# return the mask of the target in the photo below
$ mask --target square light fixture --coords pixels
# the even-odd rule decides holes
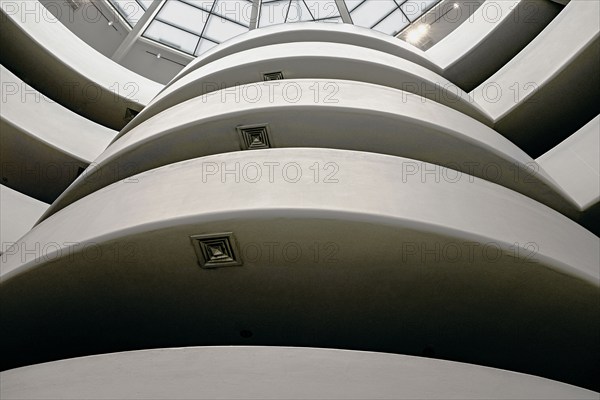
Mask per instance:
[[[129,122],[135,118],[139,113],[141,111],[137,111],[130,108],[127,108],[125,113],[124,120],[125,122]]]
[[[263,79],[264,81],[283,80],[284,78],[284,76],[282,72],[280,71],[277,71],[273,72],[263,73]]]
[[[243,263],[240,257],[237,248],[237,244],[234,235],[230,232],[222,233],[195,235],[191,236],[190,238],[194,246],[199,263],[202,268],[215,268],[235,266],[241,266]]]
[[[271,147],[269,137],[269,133],[268,124],[256,124],[254,125],[239,126],[236,128],[240,136],[242,149],[245,150],[266,149]]]

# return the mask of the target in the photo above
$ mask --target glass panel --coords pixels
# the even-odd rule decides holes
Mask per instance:
[[[243,33],[247,32],[252,11],[252,0],[168,0],[159,12],[156,18],[145,32],[143,36],[160,42],[166,45],[188,53],[198,55],[206,51],[215,45]]]
[[[376,25],[373,29],[390,35],[395,36],[402,29],[409,24],[409,20],[402,13],[399,8],[397,9],[383,21]]]
[[[197,50],[195,55],[199,55],[209,50],[213,47],[217,45],[217,43],[215,43],[209,40],[202,38],[204,39],[201,39]]]
[[[109,0],[110,2],[126,21],[132,26],[136,24],[142,16],[145,10],[136,0]]]
[[[305,0],[304,2],[310,11],[315,20],[337,17],[340,15],[338,8],[334,1],[328,0]]]
[[[157,18],[162,21],[194,33],[200,35],[208,18],[208,13],[197,8],[177,0],[168,0],[157,15]]]
[[[214,14],[225,17],[225,18],[239,23],[247,27],[249,26],[252,13],[252,0],[218,0],[213,10]]]
[[[220,43],[240,34],[247,32],[248,28],[215,15],[211,15],[203,35],[204,36],[216,42]]]
[[[253,7],[253,0],[167,0],[157,16],[145,32],[144,36],[185,52],[197,55],[203,53],[217,44],[248,31]],[[344,0],[355,25],[370,28],[394,36],[442,0]],[[342,23],[336,0],[263,0],[260,4],[259,28],[276,24],[304,21],[314,21],[328,23]],[[109,0],[132,24],[138,21],[145,9],[152,4],[152,0]]]
[[[174,48],[190,54],[193,54],[199,39],[199,37],[163,23],[155,20],[148,27],[143,36],[157,41]]]
[[[371,28],[379,21],[398,7],[394,0],[367,0],[358,6],[355,10],[351,12],[351,17],[355,25]]]
[[[215,0],[180,0],[188,4],[195,7],[200,8],[206,11],[210,11],[212,8]],[[167,0],[167,2],[168,2],[173,0]]]
[[[317,20],[314,22],[327,23],[341,23],[343,22],[341,17],[333,17],[335,18],[330,18]]]
[[[434,5],[440,1],[438,0],[409,0],[400,6],[402,9],[412,22],[417,19],[427,11]]]
[[[150,7],[153,1],[154,0],[138,0],[143,8],[146,10]]]
[[[352,12],[352,11],[362,3],[366,1],[367,0],[345,0],[345,1],[348,11]]]
[[[276,0],[272,1],[263,1],[262,5],[261,5],[259,25],[261,27],[277,24],[284,23],[288,8],[289,0]]]
[[[329,22],[341,22],[339,10],[334,0],[263,0],[261,7],[261,11],[259,23],[259,27],[263,27],[286,22],[290,23],[297,22],[326,20]]]
[[[292,0],[289,6],[288,14],[286,22],[292,22],[313,21],[314,19],[310,9],[307,8],[305,3],[301,0]]]

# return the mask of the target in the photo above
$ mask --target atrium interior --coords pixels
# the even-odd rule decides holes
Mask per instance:
[[[600,363],[600,0],[0,0],[1,67],[0,169],[0,399],[288,398],[341,399],[599,399]]]

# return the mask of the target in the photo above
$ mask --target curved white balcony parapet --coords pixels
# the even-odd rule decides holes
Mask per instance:
[[[259,47],[283,43],[300,42],[328,42],[355,45],[385,52],[415,63],[443,76],[466,91],[470,90],[493,74],[521,48],[554,17],[555,13],[549,5],[529,0],[514,0],[495,2],[491,1],[478,8],[473,17],[464,23],[446,38],[425,52],[403,41],[376,31],[348,24],[326,24],[304,23],[282,24],[249,31],[209,50],[187,65],[169,84],[174,83],[200,67],[232,54]],[[507,34],[514,35],[515,30],[519,31],[519,41],[511,36],[510,40],[505,39]],[[477,63],[478,68],[472,68],[473,63]]]
[[[581,210],[586,210],[600,201],[600,116],[598,116],[557,146],[536,160],[541,167],[559,184],[564,191]]]
[[[444,38],[426,51],[427,56],[443,70],[443,76],[466,91],[471,91],[495,73],[529,43],[557,14],[559,7],[547,2],[535,0],[488,0],[478,7],[470,17]]]
[[[479,105],[486,110],[495,122],[495,128],[534,157],[541,155],[567,137],[565,135],[578,129],[598,114],[600,76],[598,72],[600,68],[600,1],[572,0],[554,20],[512,60],[471,93]]]
[[[229,101],[234,93],[223,91],[197,97],[170,108],[140,124],[111,145],[77,181],[67,189],[45,214],[44,218],[83,197],[109,184],[147,170],[190,158],[245,149],[244,142],[236,128],[245,125],[268,124],[268,142],[270,147],[314,147],[358,150],[407,157],[444,166],[497,183],[532,197],[574,218],[577,208],[566,200],[559,188],[537,165],[534,160],[496,132],[462,113],[412,94],[381,86],[351,81],[327,80],[287,80],[275,83],[261,83],[237,87],[239,101]],[[415,174],[420,168],[421,164],[415,160]],[[152,105],[145,109],[153,113]]]
[[[487,0],[479,7],[474,12],[470,18],[425,52],[432,60],[444,70],[461,60],[464,56],[468,54],[478,47],[478,45],[498,29],[502,28],[502,22],[509,20],[513,12],[522,0],[495,1],[494,5],[497,11],[497,15],[490,19],[487,15],[489,11],[485,5],[490,4],[492,0]],[[471,40],[476,37],[478,40]]]
[[[272,85],[284,85],[288,79],[332,79],[349,80],[370,83],[394,88],[417,94],[455,109],[480,121],[491,125],[491,120],[474,102],[465,92],[442,77],[416,64],[382,52],[361,47],[334,43],[300,42],[266,46],[230,55],[195,70],[168,87],[152,100],[142,112],[122,130],[117,137],[121,137],[148,118],[166,109],[189,99],[216,91],[230,88],[234,95],[229,97],[229,101],[239,101],[235,95],[237,85],[262,82],[266,73],[281,73],[285,79],[273,82]]]
[[[33,136],[53,147],[76,158],[89,163],[104,151],[117,132],[95,123],[63,107],[40,93],[28,85],[4,67],[0,65],[0,79],[3,95],[0,112],[1,117],[22,130],[26,134]]]
[[[429,344],[440,358],[480,364],[538,375],[585,387],[596,386],[598,341],[599,254],[597,237],[555,211],[504,187],[463,174],[457,182],[406,174],[414,160],[368,153],[326,149],[269,149],[207,156],[158,168],[104,188],[80,200],[40,223],[4,254],[1,270],[3,324],[0,348],[6,368],[79,355],[128,349],[198,344],[237,344],[250,342],[240,330],[251,330],[253,343],[367,349],[418,355]],[[25,333],[44,331],[44,341]]]
[[[253,30],[233,38],[217,46],[202,54],[182,69],[179,74],[172,79],[167,85],[171,85],[188,74],[205,65],[232,54],[268,45],[298,42],[326,42],[355,45],[381,51],[415,63],[437,73],[441,73],[439,67],[429,59],[425,52],[403,41],[376,31],[349,24],[330,24],[324,23],[301,22],[290,24],[281,24]]]
[[[1,0],[1,9],[0,32],[5,39],[0,57],[1,63],[29,83],[41,93],[83,116],[103,125],[117,130],[123,127],[131,115],[128,109],[138,113],[158,92],[163,86],[123,67],[94,50],[70,31],[48,12],[41,12],[46,9],[36,0],[37,5],[36,12],[31,12],[34,1],[11,1]]]
[[[51,203],[68,187],[82,170],[106,148],[117,132],[95,123],[65,108],[44,96],[18,78],[4,67],[0,65],[0,73],[2,92],[0,115],[0,136],[2,144],[0,151],[2,159],[1,172],[3,184],[35,198]]]
[[[382,353],[327,349],[288,347],[239,346],[220,347],[201,347],[167,348],[98,355],[40,364],[2,372],[0,390],[2,398],[35,400],[51,398],[72,399],[162,399],[167,398],[188,399],[247,399],[254,398],[287,399],[321,399],[325,398],[346,399],[445,399],[454,398],[479,400],[486,399],[541,399],[545,400],[598,399],[598,393],[547,379],[502,370],[427,358]]]
[[[11,189],[3,185],[0,185],[0,206],[1,210],[0,229],[0,254],[8,250],[8,248],[29,231],[34,225],[37,220],[50,205],[44,203]]]

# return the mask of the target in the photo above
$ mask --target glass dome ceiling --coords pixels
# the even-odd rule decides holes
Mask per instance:
[[[150,6],[154,0],[107,0],[119,13],[127,22],[131,26],[136,25],[139,20],[144,13]]]
[[[252,29],[278,24],[306,21],[325,23],[350,23],[382,32],[389,35],[397,35],[443,0],[154,0],[160,3],[150,22],[142,33],[143,37],[196,57],[218,44]],[[153,0],[107,0],[131,26],[135,26],[152,4]],[[251,22],[256,14],[256,23]]]

